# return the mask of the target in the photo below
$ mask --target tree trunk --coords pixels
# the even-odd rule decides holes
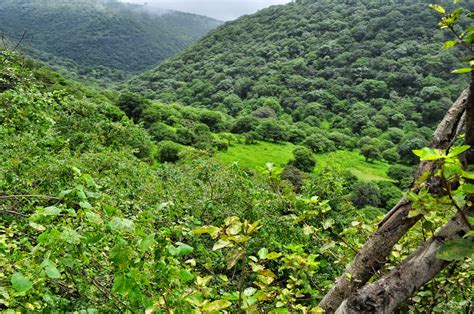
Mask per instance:
[[[327,313],[332,313],[336,311],[344,300],[353,292],[364,285],[384,264],[393,247],[400,239],[422,216],[408,218],[408,214],[411,208],[411,202],[403,198],[386,216],[379,224],[379,229],[371,235],[363,247],[356,256],[352,264],[347,267],[346,271],[341,277],[337,279],[335,286],[328,292],[319,305]],[[463,124],[463,117],[468,96],[468,94],[474,95],[466,89],[455,102],[439,125],[432,138],[431,147],[447,149],[453,144],[457,136],[461,131]],[[422,162],[419,167],[413,184],[412,185],[415,192],[421,188],[427,186],[430,188],[439,186],[439,182],[435,182],[435,179],[431,179],[420,186],[416,186],[417,179],[423,174],[427,172],[433,173],[438,168],[434,162]]]
[[[391,313],[403,302],[422,286],[433,278],[450,263],[436,258],[436,253],[443,243],[448,240],[458,239],[471,229],[462,218],[459,212],[455,218],[448,223],[430,239],[425,242],[409,257],[401,264],[380,279],[371,284],[365,286],[348,299],[343,302],[336,312],[336,314],[349,313]],[[468,216],[474,214],[474,208],[464,210],[464,214]]]
[[[474,164],[474,72],[471,72],[471,78],[469,88],[469,92],[466,103],[466,121],[465,140],[465,144],[472,146],[468,153],[466,157],[468,164]]]

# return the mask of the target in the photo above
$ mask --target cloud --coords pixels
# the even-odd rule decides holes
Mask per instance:
[[[192,13],[203,15],[226,21],[228,20],[232,20],[242,15],[253,13],[261,9],[272,5],[289,3],[292,0],[121,0],[122,2],[126,2],[142,4],[146,3],[150,6],[158,7]]]

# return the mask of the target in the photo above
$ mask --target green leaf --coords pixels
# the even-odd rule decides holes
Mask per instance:
[[[101,225],[103,222],[102,218],[97,214],[92,212],[86,212],[86,217],[89,222],[96,225]]]
[[[451,73],[455,74],[459,74],[468,73],[474,70],[473,69],[472,67],[470,68],[460,68],[452,71]]]
[[[55,216],[59,215],[62,211],[61,209],[54,206],[50,206],[43,209],[42,215],[47,216]]]
[[[153,233],[144,238],[140,241],[139,248],[141,251],[145,251],[151,248],[155,242],[155,238],[154,240],[155,234]]]
[[[444,150],[429,148],[430,147],[426,147],[419,150],[413,150],[413,152],[416,156],[420,157],[420,160],[424,161],[437,160],[445,158]]]
[[[266,259],[268,253],[268,249],[266,248],[262,248],[258,251],[258,255],[260,259]]]
[[[80,241],[81,237],[79,233],[78,233],[74,230],[66,226],[61,234],[62,241],[63,240],[70,244],[78,244]]]
[[[134,222],[131,220],[123,218],[117,217],[113,217],[109,224],[109,225],[113,231],[116,231],[120,233],[130,233],[134,232],[135,228]]]
[[[446,13],[445,9],[441,6],[437,4],[430,4],[429,6],[434,10],[441,14],[445,14]]]
[[[45,272],[48,277],[53,279],[57,279],[61,277],[61,275],[59,271],[55,266],[55,265],[51,263],[45,267]]]
[[[168,251],[171,255],[176,256],[182,256],[187,255],[193,252],[194,248],[186,244],[180,243],[178,241],[178,247],[170,246],[168,249]]]
[[[43,225],[33,222],[29,222],[29,226],[36,230],[41,232],[46,230],[46,226],[45,228]]]
[[[190,271],[185,269],[184,269],[179,272],[179,275],[183,281],[187,282],[192,280],[194,277]]]
[[[24,292],[32,288],[32,282],[21,273],[19,272],[15,272],[11,277],[11,283],[14,289],[19,292]]]
[[[191,231],[195,234],[210,234],[212,238],[216,238],[217,237],[220,230],[220,228],[213,226],[202,226],[204,227],[197,228]]]
[[[272,252],[268,254],[267,257],[268,260],[272,260],[280,257],[281,256],[283,255],[281,253],[273,252]]]
[[[443,44],[443,48],[446,49],[448,49],[454,47],[457,43],[457,41],[451,40],[452,41],[447,41]]]
[[[462,145],[464,146],[460,146],[452,147],[449,152],[448,157],[455,157],[470,149],[470,146],[468,145]]]
[[[245,253],[243,249],[239,248],[236,248],[228,253],[227,258],[227,269],[230,269],[234,267],[237,262],[241,259],[244,254]]]
[[[83,201],[79,203],[80,207],[84,209],[91,209],[93,208],[91,204],[90,203],[86,201]]]
[[[225,300],[217,300],[210,303],[208,303],[203,306],[204,313],[205,312],[214,313],[222,310],[231,306],[233,304],[229,301]]]
[[[470,257],[474,255],[474,244],[472,241],[464,239],[458,239],[454,240],[446,241],[440,248],[437,253],[437,258],[442,259],[447,261],[462,260],[467,257]]]
[[[212,250],[214,251],[230,246],[232,246],[232,243],[229,241],[224,240],[220,239],[214,244],[214,245]]]

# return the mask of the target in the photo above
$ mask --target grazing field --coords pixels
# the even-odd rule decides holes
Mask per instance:
[[[290,143],[273,143],[260,141],[254,144],[248,145],[233,142],[227,151],[218,153],[218,158],[223,161],[228,162],[238,162],[242,167],[253,168],[264,167],[266,163],[270,162],[279,167],[284,167],[292,157],[292,151],[296,146]],[[356,176],[362,180],[373,181],[390,180],[387,174],[388,164],[381,161],[367,162],[363,156],[357,151],[348,151],[343,150],[339,151],[314,155],[317,161],[316,172],[323,167],[333,165],[338,165],[348,169]]]

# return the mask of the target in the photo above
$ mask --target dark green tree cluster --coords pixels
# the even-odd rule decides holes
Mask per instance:
[[[216,20],[202,16],[173,11],[156,12],[145,5],[134,5],[113,1],[91,0],[68,1],[54,0],[41,0],[35,1],[20,0],[16,1],[1,1],[0,6],[0,32],[15,38],[19,37],[24,30],[28,34],[22,45],[24,51],[36,58],[53,65],[57,68],[65,68],[69,71],[76,71],[75,77],[108,79],[114,81],[123,80],[131,74],[143,71],[172,56],[222,23]]]
[[[413,164],[418,161],[411,151],[426,145],[433,127],[442,117],[447,107],[458,94],[466,80],[448,74],[457,64],[456,54],[439,49],[439,43],[445,36],[440,32],[433,32],[438,18],[428,7],[426,3],[400,4],[368,1],[340,2],[297,1],[284,6],[275,6],[226,24],[188,49],[150,71],[131,81],[129,88],[146,96],[166,103],[177,102],[187,105],[210,108],[236,117],[231,132],[245,134],[250,140],[260,138],[271,141],[288,141],[306,146],[316,153],[344,149],[359,148],[369,161],[384,159],[389,162]]]

